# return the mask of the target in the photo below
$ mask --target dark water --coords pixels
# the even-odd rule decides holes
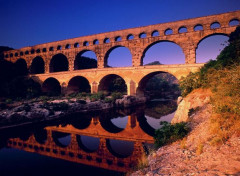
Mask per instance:
[[[120,110],[115,110],[86,115],[75,114],[60,120],[46,124],[38,124],[38,125],[22,127],[0,131],[0,176],[14,176],[23,175],[27,176],[58,175],[102,175],[106,176],[115,175],[124,175],[124,173],[131,171],[136,164],[139,157],[146,152],[147,146],[151,146],[153,140],[154,130],[160,128],[160,121],[171,121],[176,107],[175,103],[169,102],[164,102],[154,101],[149,103],[144,107]]]

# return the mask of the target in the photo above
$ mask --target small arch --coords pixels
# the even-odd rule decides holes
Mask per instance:
[[[28,55],[29,53],[29,51],[25,51],[25,55]]]
[[[47,79],[43,82],[42,87],[42,92],[45,93],[49,94],[50,95],[60,95],[61,93],[61,88],[60,84],[58,80],[52,77],[51,77]]]
[[[39,56],[38,56],[34,58],[30,67],[30,73],[33,74],[40,74],[44,73],[44,66],[45,64],[43,59]]]
[[[54,49],[55,48],[51,47],[50,46],[49,51],[54,51]]]
[[[76,76],[72,78],[71,79],[68,84],[67,89],[68,93],[79,92],[83,92],[90,93],[91,91],[90,83],[89,82],[85,77],[80,76]]]
[[[34,54],[35,52],[35,50],[33,48],[31,51],[31,54]]]
[[[220,23],[218,22],[213,22],[210,26],[211,29],[216,29],[221,27]]]
[[[125,81],[121,76],[114,74],[109,74],[111,75],[107,75],[102,78],[99,84],[98,89],[99,91],[103,91],[107,93],[116,92],[121,92],[125,94],[127,93],[127,86]]]
[[[22,52],[20,52],[20,56],[23,56],[25,54]]]
[[[60,45],[58,45],[57,48],[57,50],[62,50],[62,46]]]
[[[235,18],[235,19],[230,20],[229,22],[229,26],[238,26],[240,24],[238,19]]]
[[[65,49],[70,49],[71,48],[70,44],[66,44]]]
[[[15,54],[15,57],[19,56],[18,55],[17,51]]]
[[[40,53],[40,49],[38,49],[37,48],[36,53]]]
[[[158,30],[154,30],[151,35],[153,37],[159,36],[159,34]]]
[[[78,48],[79,47],[79,43],[75,43],[74,46],[74,48]]]
[[[146,38],[147,36],[148,35],[144,32],[143,32],[139,34],[139,38]]]
[[[13,53],[10,53],[10,57],[13,57]]]
[[[104,43],[110,43],[110,39],[109,38],[105,38],[104,41]]]
[[[194,31],[202,31],[203,30],[203,26],[200,24],[198,24],[194,26]]]
[[[93,42],[94,45],[98,45],[99,44],[99,40],[97,39],[96,38]]]
[[[47,131],[44,129],[39,129],[34,132],[34,137],[36,141],[40,144],[45,144],[45,143],[47,140]]]
[[[116,38],[115,36],[115,41],[118,42],[122,40],[121,36],[117,36]]]
[[[178,33],[186,33],[187,32],[187,28],[184,26],[183,26],[178,29]]]
[[[52,71],[53,72],[68,71],[68,69],[69,65],[68,60],[66,56],[62,54],[57,54],[53,56],[50,62],[50,66],[49,64],[50,70],[49,68],[51,74]]]
[[[42,52],[46,52],[47,50],[48,49],[44,48],[43,47]]]
[[[133,40],[134,38],[135,37],[131,34],[130,33],[127,37],[127,40]]]
[[[83,44],[83,46],[89,46],[89,42],[88,41],[84,41]]]
[[[172,35],[173,34],[173,30],[170,28],[169,28],[165,30],[164,34],[167,35]]]
[[[10,56],[7,54],[6,53],[5,58],[8,58]]]

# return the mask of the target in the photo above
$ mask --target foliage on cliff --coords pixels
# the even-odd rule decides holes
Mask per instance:
[[[195,89],[200,88],[206,88],[210,89],[213,93],[211,100],[215,113],[212,117],[212,132],[215,134],[214,141],[223,142],[230,136],[234,133],[240,133],[240,90],[240,27],[236,27],[238,28],[232,33],[229,38],[229,46],[225,47],[224,49],[216,59],[215,61],[211,61],[204,65],[205,66],[199,70],[201,71],[194,73],[190,73],[186,78],[182,78],[180,82],[180,87],[182,91],[182,95],[185,96]]]

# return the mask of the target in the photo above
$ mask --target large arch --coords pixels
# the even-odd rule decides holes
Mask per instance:
[[[144,49],[141,59],[141,65],[146,65],[148,64],[153,65],[166,64],[185,64],[185,56],[182,48],[178,44],[173,41],[165,40],[161,40],[154,42],[149,45]],[[144,63],[144,59],[145,61],[147,58],[148,62]],[[159,58],[159,55],[161,55],[161,58]],[[159,62],[154,62],[157,61]]]
[[[178,80],[175,76],[170,73],[161,71],[157,71],[150,73],[146,75],[139,81],[138,86],[136,91],[136,95],[139,96],[150,96],[151,99],[151,92],[147,92],[146,87],[149,86],[153,88],[154,91],[154,85],[148,85],[149,81],[155,77],[157,75],[159,75],[159,78],[155,81],[159,81],[163,80],[164,82],[156,86],[156,87],[160,87],[159,86],[162,88],[161,89],[157,91],[165,91],[170,90],[171,87],[169,87],[168,82],[171,85],[178,84]],[[165,82],[166,79],[167,85]],[[180,89],[179,92],[178,94],[180,94]],[[176,87],[172,87],[173,89]],[[161,87],[162,86],[164,86],[166,87],[162,87]],[[152,96],[155,97],[155,95]],[[163,95],[164,97],[164,94]]]
[[[44,73],[45,68],[44,70],[45,64],[43,58],[39,56],[38,56],[34,58],[31,64],[30,69],[30,73],[33,74],[39,74]]]
[[[43,82],[42,87],[42,92],[45,93],[52,95],[57,95],[61,94],[61,87],[59,81],[56,79],[51,77],[47,79]]]
[[[97,68],[97,58],[95,52],[94,52],[90,50],[84,50],[80,52],[76,55],[74,62],[74,70],[89,69],[93,68]]]
[[[57,54],[53,56],[50,62],[49,69],[50,73],[53,72],[55,72],[68,71],[69,65],[68,60],[66,56],[62,54]]]
[[[76,135],[77,142],[79,147],[83,150],[88,153],[91,153],[97,151],[99,147],[100,141],[100,139],[96,137],[86,136],[82,135],[80,136],[81,135]]]
[[[131,52],[127,47],[120,45],[110,48],[106,53],[104,59],[104,67],[125,67],[132,66],[132,56]]]
[[[24,76],[28,74],[28,70],[26,61],[24,61],[26,60],[21,58],[17,60],[14,64],[15,72],[16,76]]]
[[[121,76],[114,74],[109,74],[111,75],[107,75],[102,78],[100,82],[98,87],[98,91],[103,91],[108,93],[113,92],[118,92],[127,93],[127,86],[125,81]]]
[[[70,80],[68,84],[67,91],[68,93],[79,92],[83,92],[90,93],[91,91],[91,87],[89,81],[84,77],[80,76],[76,76],[74,77]]]
[[[197,44],[196,51],[196,63],[205,63],[212,59],[213,60],[217,59],[216,58],[220,53],[223,48],[228,45],[228,43],[229,35],[224,33],[215,33],[213,34],[207,35],[201,38]]]

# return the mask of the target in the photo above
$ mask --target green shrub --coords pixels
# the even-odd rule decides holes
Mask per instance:
[[[159,123],[163,126],[161,128],[155,131],[154,141],[155,147],[160,147],[165,145],[176,141],[185,137],[189,131],[189,129],[187,125],[187,123],[181,122],[182,123],[171,124],[165,121]]]
[[[10,104],[14,103],[13,102],[13,100],[11,99],[7,99],[6,98],[5,103]]]
[[[117,99],[121,99],[123,96],[124,95],[120,92],[113,92],[111,95],[112,99],[116,100]]]

